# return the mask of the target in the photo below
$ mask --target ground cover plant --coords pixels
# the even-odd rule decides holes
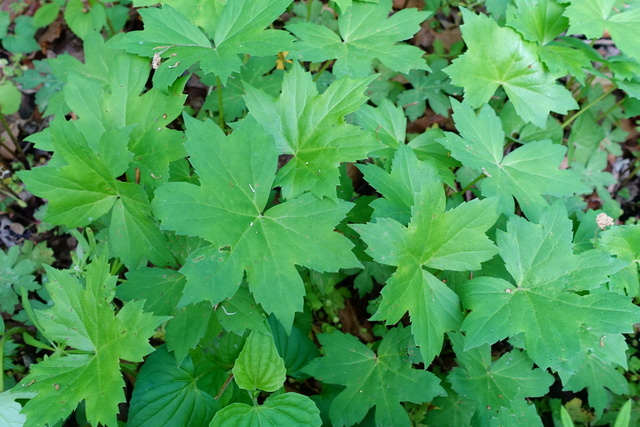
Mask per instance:
[[[634,425],[640,423],[638,356],[640,227],[637,223],[640,184],[636,122],[640,105],[640,2],[615,0],[489,0],[483,1],[407,0],[239,0],[103,1],[58,0],[16,3],[0,13],[3,71],[0,89],[2,148],[0,287],[2,381],[0,385],[0,419],[13,426],[104,425],[224,426],[229,425],[441,426]]]

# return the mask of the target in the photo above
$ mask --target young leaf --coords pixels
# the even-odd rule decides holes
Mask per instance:
[[[548,203],[542,195],[563,196],[586,192],[590,189],[579,182],[578,177],[570,171],[558,169],[566,151],[565,147],[546,141],[531,142],[514,150],[506,156],[503,156],[504,134],[500,120],[488,104],[484,106],[477,115],[469,105],[452,100],[454,112],[453,116],[460,136],[449,132],[445,133],[445,138],[438,141],[451,151],[452,156],[459,160],[466,166],[486,175],[479,185],[483,195],[487,197],[498,196],[500,212],[510,216],[514,211],[513,196],[517,200],[521,208],[528,217],[535,220]]]
[[[458,367],[454,368],[447,377],[454,389],[461,397],[474,401],[476,405],[476,414],[488,418],[502,412],[502,408],[511,408],[515,406],[516,402],[523,401],[525,397],[539,397],[545,395],[554,381],[553,375],[538,368],[533,369],[533,362],[527,357],[525,352],[518,350],[513,350],[503,355],[497,360],[492,360],[491,347],[486,345],[469,350],[464,350],[464,337],[457,332],[450,335],[458,363]]]
[[[519,34],[510,28],[499,27],[497,23],[488,16],[475,14],[462,8],[464,23],[461,28],[463,37],[468,48],[467,52],[457,58],[444,71],[451,76],[453,85],[464,87],[466,101],[475,109],[488,102],[499,86],[502,86],[518,113],[524,120],[532,122],[540,127],[544,127],[550,111],[564,114],[569,110],[579,107],[568,90],[556,83],[554,77],[546,71],[539,59],[536,45],[523,40]],[[485,43],[490,39],[493,43]]]
[[[513,281],[483,276],[472,280],[463,285],[462,296],[464,306],[472,311],[463,322],[461,329],[467,332],[465,348],[469,349],[520,334],[524,335],[523,345],[531,359],[541,368],[550,367],[557,371],[574,372],[586,357],[582,347],[599,348],[598,336],[609,336],[631,331],[631,325],[640,319],[640,308],[632,304],[628,298],[612,293],[597,292],[584,295],[584,289],[596,289],[625,264],[604,253],[583,253],[574,256],[572,248],[572,224],[560,202],[543,211],[538,225],[519,217],[512,217],[507,224],[507,231],[497,231],[497,242],[507,269]],[[576,339],[583,328],[588,328],[594,334]],[[587,275],[582,272],[585,268],[591,269]],[[573,277],[579,277],[577,284],[573,282]]]
[[[118,404],[125,401],[124,384],[120,371],[119,363],[121,359],[131,362],[141,362],[144,356],[155,350],[148,341],[157,326],[169,318],[154,316],[142,310],[142,301],[128,302],[115,315],[112,301],[115,293],[116,277],[109,275],[109,266],[104,259],[97,259],[88,266],[85,288],[67,272],[45,267],[50,281],[46,286],[54,305],[50,308],[37,312],[43,335],[49,339],[84,352],[60,356],[51,356],[32,366],[30,372],[16,388],[21,390],[29,384],[29,391],[39,393],[27,403],[22,411],[32,425],[53,425],[66,418],[84,399],[88,421],[92,424],[117,425],[116,415],[119,411]]]
[[[11,314],[15,312],[15,306],[19,303],[18,296],[24,291],[32,291],[37,289],[41,286],[35,282],[35,277],[33,274],[38,268],[37,264],[31,259],[21,259],[21,253],[20,246],[12,246],[5,252],[0,249],[0,311]]]
[[[520,33],[525,40],[545,45],[553,40],[568,28],[569,22],[567,18],[563,16],[564,7],[560,5],[554,0],[515,0],[515,6],[509,5],[507,9],[507,25]]]
[[[162,346],[155,350],[146,360],[137,377],[129,409],[129,417],[127,425],[133,427],[156,425],[193,425],[202,426],[206,425],[220,408],[219,402],[213,397],[224,381],[221,377],[226,378],[226,373],[216,369],[212,369],[211,363],[201,360],[194,360],[191,356],[187,355],[184,361],[178,365],[174,357]]]
[[[238,54],[247,54],[255,56],[267,56],[290,50],[292,37],[284,31],[272,29],[263,30],[282,14],[292,0],[254,0],[250,1],[230,1],[223,4],[212,41],[200,29],[172,7],[166,4],[161,8],[148,8],[139,10],[145,24],[145,30],[127,33],[116,42],[114,46],[142,56],[153,57],[155,53],[166,59],[156,71],[153,81],[162,87],[169,86],[186,70],[198,62],[205,73],[212,73],[219,77],[224,85],[233,72],[239,72],[243,64]]]
[[[154,210],[163,227],[187,235],[203,237],[213,243],[210,261],[209,279],[206,275],[196,282],[187,282],[187,289],[193,289],[202,298],[215,304],[235,294],[245,270],[250,290],[267,313],[274,313],[287,329],[292,325],[294,312],[303,310],[304,285],[294,265],[302,265],[321,272],[361,266],[351,251],[352,244],[344,237],[332,230],[345,217],[350,208],[349,203],[319,200],[309,193],[264,211],[269,195],[277,165],[277,157],[273,141],[252,119],[247,119],[228,137],[211,121],[201,122],[185,116],[187,127],[187,150],[201,182],[201,186],[185,183],[168,183],[158,188],[153,204]]]
[[[218,411],[208,427],[243,426],[270,426],[274,427],[299,425],[298,426],[320,427],[322,423],[319,410],[309,397],[295,393],[287,393],[276,396],[271,396],[266,399],[263,405],[253,406],[241,403],[233,403]]]
[[[383,299],[373,319],[386,320],[387,325],[397,323],[408,311],[411,317],[413,335],[422,355],[425,364],[429,364],[442,348],[444,332],[459,328],[462,317],[457,294],[424,267],[440,270],[462,271],[479,269],[482,262],[489,260],[497,253],[497,249],[485,234],[498,218],[495,199],[477,200],[463,204],[445,213],[446,198],[441,184],[433,182],[424,185],[422,191],[416,195],[410,224],[406,227],[392,219],[379,218],[373,223],[352,226],[368,246],[367,252],[376,262],[399,267],[382,290]]]
[[[362,93],[373,78],[355,79],[344,77],[331,84],[322,95],[318,95],[318,91],[310,73],[304,71],[299,64],[294,64],[291,71],[284,76],[281,96],[276,100],[261,90],[248,86],[245,98],[251,116],[274,138],[279,154],[290,154],[294,156],[278,173],[275,185],[280,185],[285,199],[291,199],[309,190],[318,197],[337,198],[335,187],[340,183],[338,167],[340,162],[353,162],[366,158],[369,152],[381,146],[370,135],[362,131],[359,127],[345,123],[344,116],[357,110],[367,99]]]
[[[320,334],[318,338],[324,349],[326,356],[315,359],[303,370],[324,383],[343,385],[347,387],[332,402],[329,413],[332,426],[350,426],[361,421],[370,409],[375,406],[376,425],[410,426],[410,421],[408,415],[400,403],[405,401],[418,403],[429,401],[435,396],[445,394],[436,376],[429,372],[413,369],[407,359],[407,345],[410,338],[409,329],[394,328],[384,337],[376,354],[355,337],[336,331],[330,334]]]
[[[275,391],[282,387],[286,378],[286,370],[283,359],[279,355],[275,346],[274,340],[271,335],[253,330],[245,342],[244,346],[237,359],[234,366],[233,371],[234,378],[239,387],[248,390],[260,390],[270,392]]]
[[[376,58],[385,66],[395,71],[407,73],[412,69],[429,69],[422,57],[423,53],[418,47],[396,43],[410,38],[420,29],[419,25],[430,16],[432,12],[419,12],[416,8],[404,9],[389,16],[392,0],[381,0],[376,4],[356,3],[338,18],[339,35],[326,27],[310,22],[298,22],[287,25],[287,29],[301,39],[293,45],[303,61],[321,62],[332,59],[337,59],[332,69],[336,76],[366,77],[371,74],[371,64]]]

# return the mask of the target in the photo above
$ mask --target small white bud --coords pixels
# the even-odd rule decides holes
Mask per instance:
[[[596,218],[596,222],[599,228],[602,230],[609,226],[613,226],[614,225],[613,218],[604,213],[599,213]]]
[[[158,69],[161,64],[161,58],[160,54],[156,53],[155,53],[153,57],[151,65],[154,70]]]

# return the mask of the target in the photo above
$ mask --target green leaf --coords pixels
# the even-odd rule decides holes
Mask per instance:
[[[468,350],[464,350],[464,340],[462,335],[457,333],[450,335],[456,355],[458,366],[453,369],[448,376],[453,388],[461,397],[474,401],[476,405],[476,412],[485,417],[494,416],[502,412],[502,408],[514,408],[517,402],[523,402],[525,397],[540,397],[546,394],[554,381],[554,377],[547,372],[537,368],[533,369],[533,362],[527,357],[525,352],[518,350],[513,350],[501,356],[496,360],[492,359],[491,348],[488,344]]]
[[[318,427],[322,425],[318,409],[311,399],[306,396],[295,393],[286,393],[276,396],[271,396],[266,399],[263,405],[255,406],[239,403],[233,403],[220,410],[209,425],[211,427],[221,427],[231,425],[241,427],[275,427],[291,425]]]
[[[618,48],[627,55],[640,61],[640,49],[635,41],[640,37],[640,7],[636,5],[626,8],[621,13],[616,7],[616,0],[572,0],[570,5],[566,9],[564,15],[569,18],[570,25],[568,34],[584,34],[587,38],[594,39],[601,38],[606,29]]]
[[[35,280],[34,272],[38,269],[38,265],[33,261],[29,259],[21,259],[21,251],[19,246],[12,246],[6,251],[0,251],[0,311],[12,314],[15,312],[15,307],[19,302],[18,297],[23,291],[32,291],[41,287]]]
[[[448,64],[446,60],[442,59],[437,59],[430,64],[432,70],[431,74],[416,70],[411,71],[406,77],[413,88],[402,92],[398,97],[398,104],[405,108],[405,113],[410,121],[414,121],[420,117],[422,117],[426,110],[426,101],[433,112],[445,117],[449,116],[450,103],[448,95],[454,95],[460,93],[459,88],[452,85],[448,76],[443,70]]]
[[[549,195],[558,197],[588,192],[589,188],[580,183],[578,177],[571,171],[558,169],[566,151],[565,147],[546,141],[530,142],[510,152],[507,156],[503,156],[504,141],[505,137],[500,120],[492,109],[486,104],[477,115],[467,103],[462,104],[452,99],[454,113],[453,117],[460,136],[449,132],[445,132],[445,138],[438,141],[451,151],[451,155],[478,173],[486,175],[479,185],[483,195],[487,197],[495,196],[499,198],[500,212],[508,215],[514,212],[514,196],[521,208],[529,218],[536,219],[548,204],[543,195]]]
[[[531,359],[540,367],[573,373],[586,357],[582,345],[592,349],[600,346],[598,336],[614,336],[630,330],[632,324],[640,319],[640,308],[632,304],[628,298],[612,293],[595,292],[585,295],[584,289],[597,289],[608,280],[608,276],[619,270],[625,264],[602,252],[592,251],[574,255],[572,248],[572,225],[560,201],[544,211],[537,225],[519,217],[511,217],[505,231],[497,231],[497,242],[511,280],[488,277],[475,278],[462,286],[463,305],[472,311],[463,322],[461,329],[466,332],[465,350],[521,334],[525,337],[522,343]],[[587,328],[593,334],[577,339],[583,328]]]
[[[538,57],[537,45],[523,40],[519,34],[510,28],[499,27],[493,19],[483,15],[477,15],[465,9],[461,9],[465,23],[461,26],[463,38],[468,47],[467,52],[457,58],[444,71],[450,75],[453,84],[464,88],[465,99],[471,107],[477,108],[488,102],[498,88],[503,88],[519,114],[524,120],[532,122],[539,127],[544,127],[550,111],[564,114],[569,110],[579,107],[568,90],[556,83],[554,77],[545,70]],[[487,44],[485,40],[494,40]]]
[[[107,24],[107,19],[105,6],[99,2],[91,3],[90,6],[84,4],[82,0],[69,0],[66,5],[64,13],[65,21],[71,30],[79,37],[83,40],[90,32],[99,31]]]
[[[136,299],[143,300],[145,310],[153,312],[157,315],[169,315],[177,305],[185,286],[185,279],[183,275],[173,270],[158,268],[145,267],[137,270],[131,270],[126,273],[126,281],[117,286],[117,297],[124,301],[128,301]]]
[[[29,53],[40,49],[39,44],[33,39],[37,29],[33,23],[33,17],[22,15],[15,18],[13,33],[2,38],[2,44],[3,48],[12,53]]]
[[[127,33],[115,42],[114,46],[139,55],[149,57],[159,54],[165,59],[156,71],[154,82],[162,88],[171,84],[186,70],[197,63],[205,73],[212,73],[219,77],[224,85],[232,73],[239,72],[243,64],[238,55],[267,56],[290,50],[292,37],[284,31],[272,29],[263,30],[281,15],[292,0],[255,0],[250,2],[226,2],[222,7],[212,40],[182,14],[167,4],[160,8],[148,8],[139,10],[145,24],[145,30]]]
[[[374,210],[374,217],[381,218],[389,218],[406,225],[411,219],[411,209],[415,204],[417,195],[422,188],[440,180],[431,164],[419,160],[412,149],[403,144],[397,148],[390,173],[385,172],[382,168],[372,164],[357,165],[359,170],[363,173],[366,181],[380,193],[384,196],[373,201],[370,205]]]
[[[10,115],[18,111],[22,99],[22,95],[13,82],[9,80],[4,80],[0,85],[0,113],[4,115]]]
[[[132,427],[156,425],[195,425],[202,426],[206,425],[220,408],[220,404],[213,397],[228,375],[222,371],[215,369],[208,362],[201,360],[194,360],[189,354],[179,366],[174,358],[163,346],[155,350],[146,360],[137,377],[130,405],[127,426]]]
[[[235,294],[245,270],[251,292],[267,313],[274,313],[287,329],[292,325],[294,312],[303,310],[304,285],[294,265],[302,265],[321,272],[361,266],[351,251],[352,244],[344,237],[332,231],[350,209],[349,203],[318,200],[309,193],[263,211],[268,200],[277,164],[277,157],[272,139],[250,119],[245,120],[228,138],[212,121],[202,122],[186,117],[187,150],[201,182],[201,186],[185,183],[169,183],[159,188],[153,202],[154,210],[163,227],[187,235],[203,237],[214,244],[209,262],[216,266],[200,284],[199,295],[215,304]]]
[[[304,375],[301,371],[304,366],[311,360],[319,356],[319,352],[317,346],[309,337],[310,334],[295,326],[292,329],[290,334],[287,334],[283,326],[271,315],[268,320],[277,350],[284,361],[288,376],[299,377]]]
[[[40,6],[36,12],[33,17],[33,25],[38,28],[46,27],[52,23],[57,17],[60,10],[60,6],[56,3],[45,3]]]
[[[367,252],[376,262],[399,267],[388,281],[382,291],[383,300],[372,320],[386,320],[387,325],[397,323],[408,311],[411,317],[413,334],[417,345],[420,349],[425,364],[429,364],[442,349],[444,333],[458,328],[462,319],[458,295],[424,267],[439,270],[463,271],[480,269],[482,262],[489,260],[497,253],[497,249],[485,234],[498,218],[495,199],[477,200],[463,204],[445,213],[445,195],[441,184],[428,182],[417,196],[412,211],[411,221],[407,228],[393,219],[379,218],[373,223],[352,226],[368,246]]]
[[[596,415],[599,418],[609,406],[609,394],[607,390],[619,395],[629,395],[629,383],[623,374],[617,370],[615,365],[601,359],[592,353],[588,353],[584,362],[578,368],[575,374],[567,378],[562,378],[563,386],[563,390],[578,392],[585,388],[587,389],[589,405],[595,409]]]
[[[638,274],[638,270],[640,262],[640,225],[629,225],[627,226],[619,226],[613,227],[600,233],[596,244],[597,248],[615,255],[619,259],[629,262],[629,265],[618,273],[611,277],[610,289],[615,290],[624,290],[629,297],[637,297],[640,293],[640,284]]]
[[[127,136],[131,129],[103,133],[98,153],[88,146],[88,142],[81,133],[76,122],[67,122],[63,120],[54,120],[51,126],[51,137],[58,156],[66,161],[67,165],[59,167],[49,165],[20,173],[20,177],[32,193],[49,200],[45,220],[52,223],[74,227],[86,226],[112,211],[111,246],[128,266],[136,267],[148,259],[156,265],[166,265],[173,263],[173,256],[167,246],[166,240],[152,219],[148,199],[142,188],[130,183],[124,183],[115,179],[125,171],[128,158],[133,155],[126,148]],[[109,162],[114,151],[122,157]],[[118,141],[123,145],[117,146],[114,141]]]
[[[629,427],[630,423],[631,414],[632,406],[632,399],[629,399],[622,407],[617,417],[615,422],[614,427]]]
[[[196,304],[192,304],[177,310],[172,313],[173,317],[167,324],[165,337],[167,345],[167,349],[174,354],[177,364],[180,365],[188,354],[190,349],[194,349],[206,333],[210,318],[213,312],[213,308],[210,303],[205,301]]]
[[[67,272],[45,267],[50,281],[46,286],[53,302],[53,307],[37,312],[43,335],[49,339],[83,352],[83,354],[71,354],[46,357],[43,361],[31,366],[30,372],[15,389],[21,389],[29,384],[29,390],[39,394],[26,403],[22,412],[27,415],[28,422],[33,425],[52,425],[66,418],[84,399],[88,421],[92,424],[116,425],[118,404],[125,401],[124,384],[119,365],[120,360],[139,362],[155,349],[148,343],[148,338],[153,335],[156,327],[169,318],[154,316],[142,311],[142,302],[127,302],[116,315],[112,301],[115,293],[116,277],[109,275],[109,266],[104,259],[97,259],[87,268],[85,288]]]
[[[332,71],[337,76],[365,77],[371,74],[371,67],[374,60],[378,60],[385,66],[395,71],[407,73],[412,69],[429,69],[422,56],[423,52],[419,48],[398,42],[411,38],[420,28],[420,24],[431,16],[432,12],[420,12],[414,8],[404,9],[389,16],[392,0],[381,0],[376,4],[356,3],[338,17],[339,35],[326,27],[310,22],[299,22],[288,24],[286,28],[296,35],[300,40],[294,44],[294,49],[304,61],[320,62],[336,58]]]
[[[375,406],[376,425],[410,426],[409,416],[399,402],[410,402],[419,403],[429,401],[434,397],[445,393],[436,376],[429,372],[412,368],[407,356],[407,347],[410,337],[409,330],[398,327],[390,330],[380,344],[377,354],[360,342],[356,337],[336,331],[330,334],[322,334],[317,336],[324,349],[325,357],[315,359],[305,368],[305,372],[325,383],[347,386],[332,402],[329,413],[332,425],[337,426],[353,425],[361,421],[370,409]]]
[[[237,359],[234,366],[233,371],[234,378],[238,386],[246,390],[260,390],[270,392],[276,391],[282,387],[286,378],[286,370],[283,359],[279,356],[272,335],[253,330],[245,342],[244,346]]]
[[[274,140],[279,154],[290,154],[294,157],[283,167],[279,169],[275,185],[282,186],[283,196],[288,200],[300,195],[307,190],[319,197],[337,198],[335,187],[340,183],[338,167],[341,162],[353,162],[366,158],[369,152],[381,146],[370,135],[362,131],[359,127],[345,123],[344,116],[357,110],[367,99],[362,93],[373,78],[355,79],[344,77],[331,84],[322,95],[319,95],[311,74],[303,70],[300,65],[294,64],[293,69],[284,76],[281,96],[276,100],[261,90],[248,86],[245,98],[250,114]]]
[[[569,23],[568,19],[563,16],[564,7],[560,5],[554,0],[516,0],[514,6],[509,5],[507,9],[506,24],[521,34],[525,40],[532,42],[536,42],[542,45],[546,45],[562,33],[567,30]]]
[[[237,291],[235,295],[227,299],[219,304],[216,310],[217,317],[224,330],[243,336],[246,330],[262,332],[266,334],[270,333],[270,328],[267,326],[265,313],[260,306],[255,301],[246,286],[241,286]]]

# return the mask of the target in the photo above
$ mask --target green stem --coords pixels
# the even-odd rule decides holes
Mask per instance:
[[[463,194],[469,190],[478,182],[488,176],[484,173],[482,173],[476,178],[461,190],[455,194]]]
[[[312,10],[313,2],[315,0],[308,0],[307,3],[307,12],[306,21],[309,22],[311,21]]]
[[[7,121],[4,115],[0,113],[0,121],[4,127],[14,145],[15,149],[13,150],[4,144],[4,142],[0,141],[0,145],[2,146],[14,155],[18,159],[21,161],[27,170],[31,169],[25,154],[20,146],[16,137],[11,130]]]
[[[582,108],[582,109],[562,123],[561,127],[564,128],[568,126],[582,114],[587,111],[602,100],[616,89],[616,87],[612,87],[612,88],[605,92],[596,99],[587,105]]]
[[[622,104],[626,99],[627,98],[622,98],[617,102],[609,109],[605,112],[600,115],[596,120],[597,121],[599,121],[603,119],[609,114]]]
[[[223,86],[221,80],[217,75],[216,77],[217,92],[218,100],[219,124],[220,128],[224,131],[225,127],[224,110],[223,101],[223,92],[222,94]]]
[[[326,61],[318,71],[314,77],[313,76],[313,81],[316,82],[324,71],[326,71],[326,70],[333,61]]]

